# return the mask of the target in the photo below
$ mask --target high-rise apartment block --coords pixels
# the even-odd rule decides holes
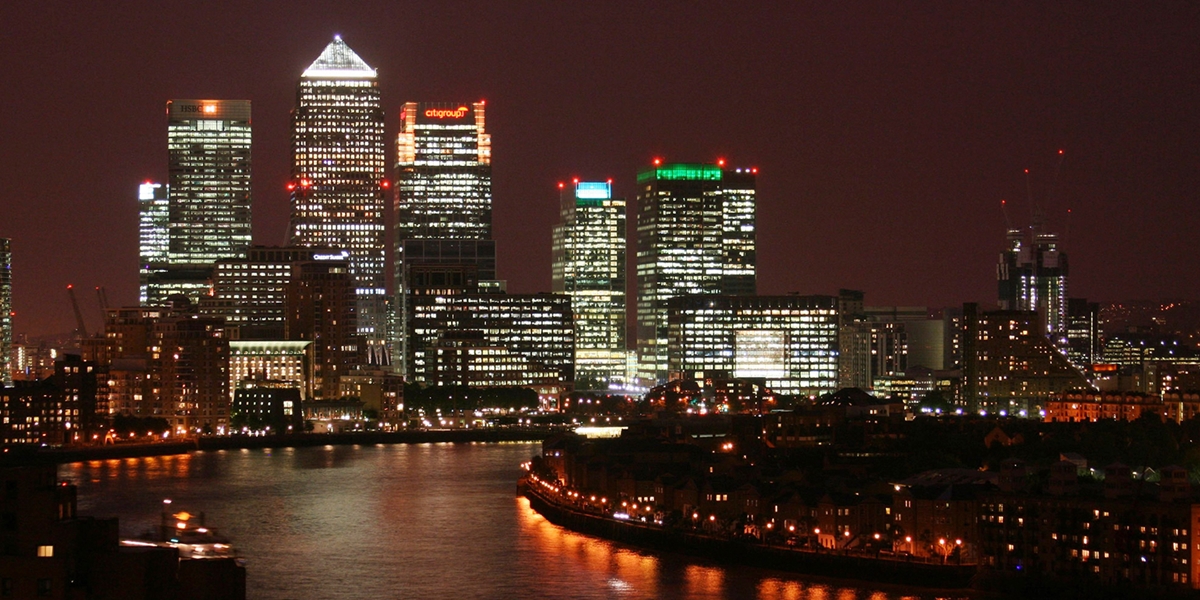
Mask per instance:
[[[729,169],[720,164],[662,164],[656,160],[656,165],[638,172],[637,267],[637,346],[640,376],[647,383],[663,382],[668,376],[668,341],[667,304],[672,297],[701,294],[754,294],[756,290],[755,233],[755,182],[757,169]]]
[[[963,398],[969,407],[994,413],[1001,412],[1017,414],[1022,410],[1029,411],[1045,404],[1051,394],[1077,389],[1089,389],[1091,385],[1066,357],[1040,330],[1041,317],[1033,311],[1002,311],[982,312],[972,303],[963,307]]]
[[[570,296],[575,328],[575,384],[577,390],[607,390],[611,384],[625,383],[626,346],[626,206],[623,198],[612,198],[612,182],[575,182],[570,186],[561,185],[560,223],[553,230],[552,291]]]
[[[355,293],[355,278],[351,272],[352,261],[338,260],[313,260],[294,264],[285,302],[285,317],[286,339],[293,341],[311,341],[311,394],[318,399],[333,400],[340,398],[340,377],[349,374],[352,367],[358,363],[360,339],[356,311],[360,305]]]
[[[1067,289],[1068,267],[1067,255],[1059,249],[1058,234],[1046,232],[1041,215],[1036,215],[1032,226],[1027,229],[1013,228],[1007,231],[1007,246],[1000,256],[997,271],[1000,310],[1035,311],[1041,321],[1040,330],[1056,347],[1065,348],[1067,344],[1067,312],[1068,304]]]
[[[12,386],[14,369],[13,356],[13,324],[11,262],[11,240],[7,238],[0,238],[0,387]]]
[[[357,300],[357,332],[372,344],[382,341],[386,333],[384,188],[390,184],[385,179],[384,125],[376,70],[370,67],[337,36],[301,76],[292,121],[293,166],[290,187],[292,205],[290,243],[294,246],[329,248],[349,251],[353,287]]]
[[[144,282],[143,303],[162,306],[171,295],[182,294],[193,302],[209,294],[212,266],[217,260],[239,256],[251,243],[251,102],[244,100],[172,100],[167,103],[168,129],[168,185],[166,190],[153,184],[143,184],[139,189],[141,256],[140,275]],[[166,194],[165,241],[163,235],[162,196]]]

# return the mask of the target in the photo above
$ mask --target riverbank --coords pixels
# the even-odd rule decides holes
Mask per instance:
[[[255,436],[202,437],[180,442],[162,442],[143,444],[132,443],[74,448],[9,448],[0,459],[0,465],[62,464],[75,462],[184,454],[193,451],[241,449],[304,447],[335,445],[501,442],[540,442],[554,432],[547,429],[523,428],[506,428],[502,429],[426,430],[413,430],[393,432],[311,433],[270,436]]]
[[[840,553],[833,551],[818,551],[767,545],[755,542],[709,536],[680,530],[666,529],[630,520],[620,520],[576,510],[543,495],[537,487],[522,483],[518,492],[530,501],[530,507],[552,523],[576,532],[652,550],[676,553],[714,561],[723,564],[736,564],[840,579],[912,586],[942,591],[956,591],[967,594],[977,570],[975,566],[916,562]]]

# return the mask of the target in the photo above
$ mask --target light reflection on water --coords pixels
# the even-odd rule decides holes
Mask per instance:
[[[208,523],[230,537],[248,561],[248,594],[251,599],[464,598],[651,598],[845,600],[894,600],[937,597],[912,594],[904,589],[846,585],[745,567],[726,568],[673,555],[655,555],[559,529],[531,510],[525,500],[514,497],[517,466],[539,450],[537,444],[419,444],[202,452],[186,455],[77,463],[60,467],[60,476],[78,484],[80,514],[120,517],[122,534],[132,536],[157,525],[162,498],[171,498],[178,509],[207,513]]]

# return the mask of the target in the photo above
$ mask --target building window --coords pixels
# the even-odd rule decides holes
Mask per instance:
[[[54,553],[54,547],[51,545],[42,545],[37,547],[37,557],[53,557]]]

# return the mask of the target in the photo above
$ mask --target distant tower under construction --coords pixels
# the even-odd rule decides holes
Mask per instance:
[[[1031,227],[1023,228],[1009,228],[1007,232],[1007,246],[1000,256],[997,269],[999,304],[1000,310],[1016,310],[1037,312],[1044,333],[1056,347],[1065,348],[1067,341],[1067,321],[1068,297],[1067,293],[1068,265],[1067,255],[1059,247],[1059,235],[1046,230],[1043,217],[1039,212],[1035,214]]]

